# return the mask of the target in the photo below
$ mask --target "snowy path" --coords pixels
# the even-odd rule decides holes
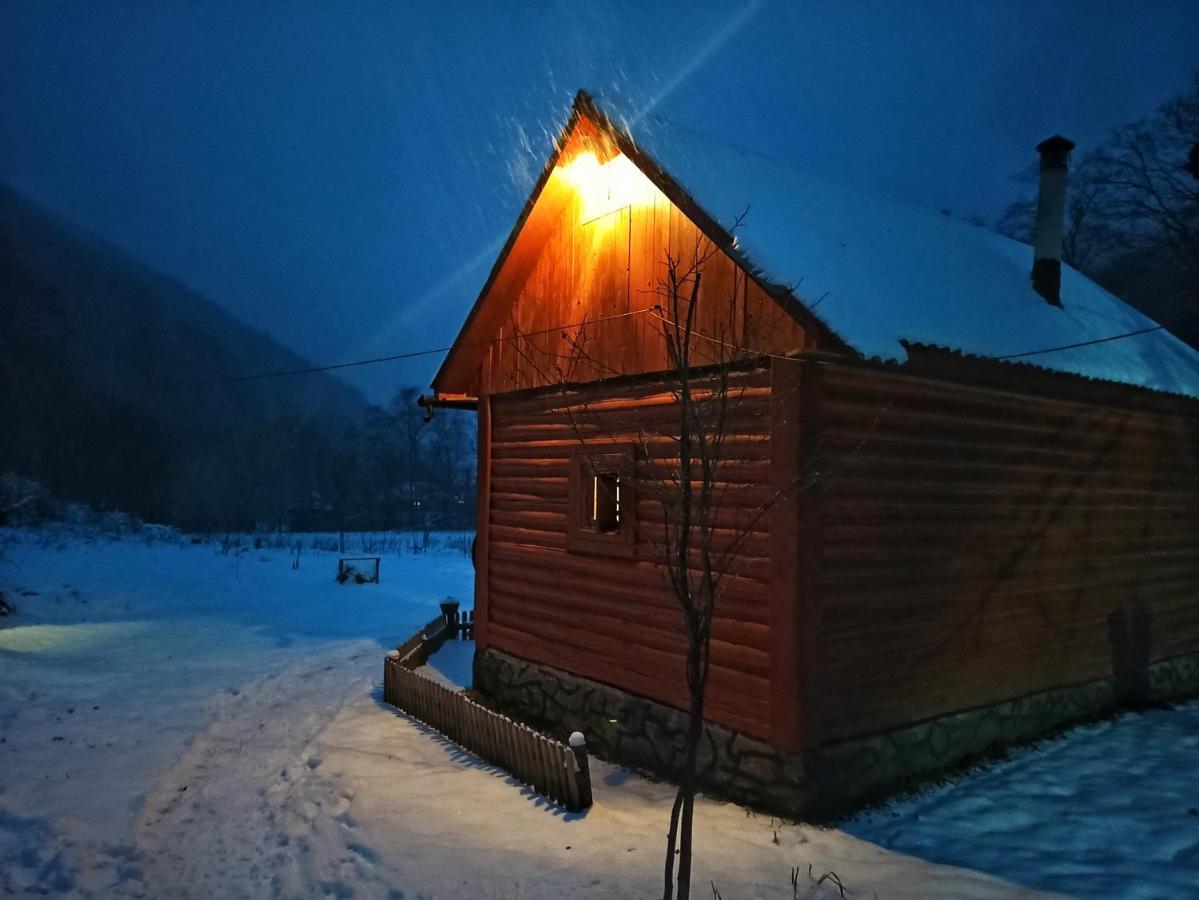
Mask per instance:
[[[469,561],[454,551],[384,561],[384,585],[343,589],[330,581],[334,554],[305,556],[297,573],[284,553],[256,552],[235,560],[203,547],[98,542],[42,547],[26,540],[10,547],[6,584],[18,586],[19,616],[0,633],[0,893],[91,897],[641,897],[658,892],[664,827],[671,794],[669,787],[596,763],[597,803],[585,816],[570,816],[378,701],[382,648],[426,621],[438,598],[469,585]],[[704,801],[697,815],[697,885],[714,881],[726,898],[791,897],[790,868],[801,868],[799,897],[839,897],[831,882],[815,887],[806,874],[836,871],[851,897],[1010,897],[1030,894],[990,876],[898,855],[837,831],[778,823],[729,804]],[[442,663],[450,674],[463,671],[462,647],[453,647]]]
[[[147,862],[132,840],[148,794],[214,717],[228,716],[247,685],[300,659],[335,657],[350,645],[364,653],[358,677],[376,673],[381,649],[424,624],[439,599],[470,584],[470,562],[460,552],[447,551],[384,560],[383,585],[344,587],[335,584],[336,554],[305,552],[294,571],[290,552],[265,550],[225,555],[208,546],[83,537],[64,531],[51,534],[0,531],[7,553],[0,577],[18,612],[0,628],[0,894],[30,892],[35,886],[96,896],[137,891]],[[323,694],[314,698],[295,697],[280,725],[288,727],[306,716],[305,704],[333,703]],[[245,748],[248,759],[262,750],[265,734]],[[353,678],[341,682],[342,695]]]
[[[373,854],[353,841],[354,821],[348,813],[352,796],[318,774],[323,760],[314,743],[349,695],[368,691],[372,682],[364,671],[378,669],[378,649],[367,641],[330,648],[313,661],[289,665],[226,700],[212,724],[194,740],[185,754],[149,795],[135,830],[135,846],[148,862],[143,881],[151,896],[177,895],[182,884],[188,896],[388,896],[389,888],[372,873]]]

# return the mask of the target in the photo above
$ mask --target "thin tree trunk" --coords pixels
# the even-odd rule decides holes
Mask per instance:
[[[668,834],[668,841],[667,852],[664,870],[664,885],[663,900],[673,900],[674,888],[675,852],[678,832],[680,812],[684,797],[682,786],[676,793],[676,797],[672,809]]]
[[[679,870],[677,882],[678,888],[678,900],[689,900],[690,896],[692,849],[692,829],[694,813],[695,787],[693,782],[686,789],[682,810],[680,836]]]
[[[690,692],[690,706],[686,739],[684,769],[679,793],[683,800],[680,820],[677,889],[678,900],[690,900],[691,870],[693,855],[693,831],[694,809],[698,778],[697,767],[699,746],[702,736],[704,717],[704,696],[707,672],[705,642],[702,638],[706,632],[690,636],[695,641],[693,653],[688,661],[688,677]]]

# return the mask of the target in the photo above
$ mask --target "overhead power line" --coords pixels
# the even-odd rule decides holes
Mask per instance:
[[[454,345],[443,347],[412,351],[386,356],[325,365],[217,378],[199,381],[175,383],[174,387],[200,387],[238,383],[330,371],[414,358],[448,352]],[[483,341],[467,342],[460,345],[464,347],[485,345],[561,331],[570,328],[575,328],[649,312],[653,307],[640,309],[529,332],[524,332]]]
[[[245,382],[336,370],[413,358],[447,352],[451,347],[415,351],[383,357],[353,361],[328,365],[227,377],[203,381],[191,382],[177,384],[178,387],[197,387]]]
[[[1163,324],[1151,327],[1096,339],[1019,353],[989,357],[996,360],[1007,360],[1090,346],[1154,332],[1167,329]]]
[[[1085,341],[1013,354],[994,356],[986,356],[979,354],[980,358],[1002,361],[1095,345],[1163,330],[1168,326],[1158,325],[1152,327]],[[750,348],[742,347],[695,332],[696,336],[717,344],[732,348],[743,350],[751,354],[764,357],[783,359],[792,358],[783,355],[761,351],[756,351]],[[655,312],[651,314],[664,323],[676,327],[683,327],[678,323]]]

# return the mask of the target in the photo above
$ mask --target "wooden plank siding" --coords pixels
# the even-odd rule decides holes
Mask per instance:
[[[490,448],[487,595],[486,645],[538,663],[561,668],[679,708],[687,708],[684,672],[686,644],[679,611],[661,562],[663,512],[659,501],[641,496],[636,507],[636,553],[626,558],[567,550],[567,492],[572,453],[584,445],[598,452],[636,440],[649,454],[636,460],[638,482],[648,482],[651,469],[662,471],[670,437],[678,434],[678,413],[665,378],[659,375],[573,388],[568,391],[537,391],[493,396],[490,400]],[[727,461],[722,464],[717,544],[750,527],[749,538],[728,579],[714,621],[707,707],[710,720],[767,740],[771,725],[771,632],[768,516],[759,514],[770,493],[771,375],[766,367],[732,374],[733,394]]]
[[[661,282],[666,277],[668,256],[687,266],[698,252],[711,255],[704,264],[696,323],[695,362],[700,365],[723,358],[719,340],[764,353],[784,353],[812,347],[816,339],[799,324],[799,304],[774,299],[725,252],[715,249],[694,222],[658,188],[639,172],[635,199],[595,216],[562,173],[572,159],[595,149],[602,140],[592,123],[580,118],[561,155],[562,165],[552,169],[479,302],[435,386],[480,395],[485,379],[496,394],[548,385],[664,371],[667,367],[661,320],[646,310],[666,303]]]
[[[865,366],[809,363],[804,377],[819,382],[815,456],[820,485],[820,523],[805,536],[816,545],[821,624],[819,680],[820,714],[826,740],[843,739],[1047,689],[1111,676],[1129,658],[1146,663],[1199,649],[1199,404],[1177,404],[1178,412],[1101,401],[1102,386],[1072,388],[1073,399],[1054,398],[1051,376],[1039,395],[912,376]],[[1078,400],[1089,389],[1096,402]]]
[[[502,325],[503,350],[493,358],[492,385],[497,394],[569,381],[586,382],[623,375],[664,371],[668,366],[660,319],[644,309],[668,303],[659,282],[667,276],[667,256],[693,258],[701,232],[655,188],[653,202],[624,207],[601,219],[581,223],[578,201],[569,202],[515,298]],[[805,331],[778,304],[740,270],[727,255],[718,252],[704,264],[700,291],[694,350],[697,365],[716,362],[729,352],[717,340],[766,353],[804,349]]]

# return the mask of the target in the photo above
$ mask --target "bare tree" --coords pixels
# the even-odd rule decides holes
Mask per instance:
[[[1089,153],[1081,154],[1071,168],[1064,249],[1064,260],[1157,319],[1181,337],[1199,345],[1199,87],[1199,73],[1189,89],[1161,107],[1155,115],[1117,128],[1107,141]],[[1027,196],[1009,206],[998,225],[1000,231],[1025,242],[1031,239],[1035,207],[1030,191],[1036,175],[1033,168],[1016,179],[1028,185]]]
[[[670,817],[665,858],[663,896],[667,900],[690,897],[695,799],[699,781],[698,754],[704,727],[713,619],[731,569],[759,522],[779,498],[775,495],[754,507],[734,500],[741,488],[728,478],[727,443],[734,433],[730,423],[745,394],[744,379],[738,376],[764,356],[741,343],[738,296],[745,274],[737,269],[730,297],[700,298],[704,271],[720,251],[702,235],[680,255],[667,254],[649,314],[657,321],[666,357],[666,379],[677,412],[676,429],[668,432],[634,424],[626,430],[636,433],[637,461],[625,478],[639,497],[660,505],[663,520],[658,544],[650,550],[676,600],[686,644],[687,724],[677,791]],[[595,475],[604,474],[608,456],[587,437],[595,433],[587,402],[579,402],[578,381],[625,375],[594,350],[596,328],[586,323],[561,334],[564,352],[551,352],[544,343],[521,339],[514,320],[515,346],[523,362],[543,380],[569,394],[575,434],[582,448],[595,454],[590,464]],[[701,330],[701,305],[728,315],[705,314]]]
[[[1107,188],[1105,216],[1116,222],[1129,247],[1167,253],[1180,265],[1193,267],[1199,259],[1199,186],[1188,170],[1191,151],[1199,142],[1199,73],[1191,88],[1162,106],[1155,116],[1120,127],[1094,155],[1098,176]]]

